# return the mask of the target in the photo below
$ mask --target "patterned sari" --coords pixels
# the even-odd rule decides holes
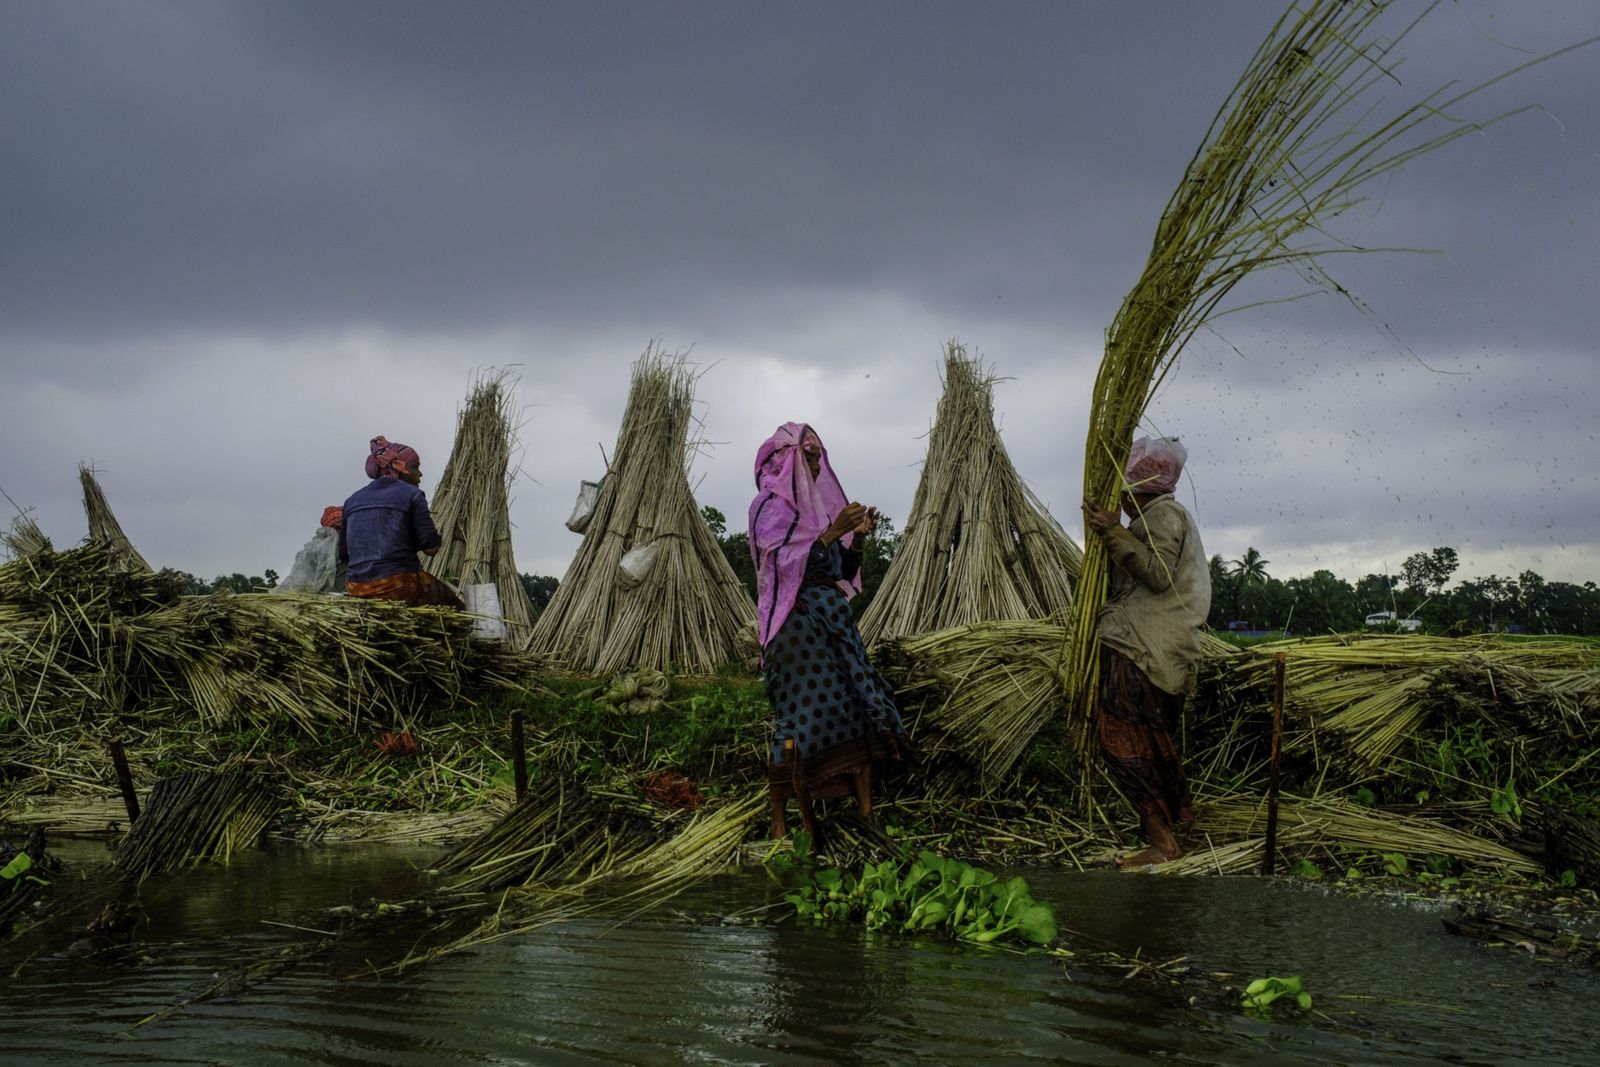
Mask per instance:
[[[860,557],[842,552],[837,542],[828,545],[812,544],[804,583],[789,614],[764,650],[764,678],[776,721],[769,765],[769,780],[773,798],[782,801],[793,795],[805,800],[851,795],[854,774],[870,767],[886,770],[916,761],[890,686],[870,663],[847,600],[838,585],[854,575]],[[792,758],[785,744],[793,740]]]

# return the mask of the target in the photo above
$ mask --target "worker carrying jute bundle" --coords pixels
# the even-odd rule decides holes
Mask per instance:
[[[443,540],[435,527],[422,489],[420,458],[414,449],[379,436],[372,439],[364,470],[371,481],[344,501],[340,526],[339,560],[347,565],[346,593],[352,597],[401,601],[412,606],[438,605],[464,609],[464,602],[447,584],[422,570],[418,553],[433,555],[439,551]]]
[[[1132,444],[1120,506],[1131,520],[1125,529],[1116,511],[1102,510],[1086,497],[1083,507],[1090,527],[1104,540],[1112,563],[1110,595],[1099,617],[1100,671],[1096,731],[1108,772],[1141,817],[1150,847],[1116,861],[1127,868],[1166,862],[1183,855],[1173,827],[1192,818],[1190,793],[1174,736],[1182,715],[1185,692],[1193,682],[1202,653],[1199,631],[1209,612],[1211,592],[1207,558],[1193,519],[1173,495],[1188,454],[1176,438],[1140,438]]]

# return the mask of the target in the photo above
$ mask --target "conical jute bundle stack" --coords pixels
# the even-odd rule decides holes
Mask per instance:
[[[89,540],[106,544],[114,556],[132,570],[148,572],[152,569],[128,539],[111,510],[90,466],[80,463],[79,472]]]
[[[509,484],[514,475],[510,461],[516,445],[511,392],[503,371],[481,377],[474,386],[460,415],[452,452],[435,491],[431,511],[442,540],[441,550],[424,564],[430,573],[457,584],[466,595],[474,588],[492,585],[498,594],[498,610],[506,626],[506,637],[516,646],[524,645],[532,634],[533,610],[514,560],[509,512]],[[467,596],[469,610],[490,613],[490,606],[474,595]]]
[[[707,673],[739,657],[740,631],[755,624],[755,609],[698,510],[688,480],[688,465],[696,443],[691,438],[695,376],[680,355],[667,355],[652,344],[633,366],[630,392],[615,450],[580,547],[554,595],[535,625],[531,650],[574,670],[601,673],[636,667]]]
[[[997,376],[953,340],[946,345],[943,396],[939,402],[917,491],[893,562],[859,627],[868,644],[979,622],[1044,618],[1065,613],[1072,603],[1072,585],[1083,555],[1028,487],[1012,464],[995,423],[992,390]]]

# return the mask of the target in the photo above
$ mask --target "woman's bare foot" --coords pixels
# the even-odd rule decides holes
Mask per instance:
[[[1129,869],[1166,863],[1178,859],[1183,855],[1182,850],[1175,846],[1169,851],[1152,845],[1138,852],[1116,858],[1115,863],[1123,869]]]

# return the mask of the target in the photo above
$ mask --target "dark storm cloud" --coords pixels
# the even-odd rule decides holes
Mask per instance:
[[[202,570],[284,568],[321,505],[341,497],[366,435],[381,431],[441,454],[472,367],[522,362],[534,420],[515,516],[524,568],[560,570],[573,542],[552,520],[616,429],[630,360],[653,335],[719,366],[703,380],[709,437],[729,443],[700,464],[703,497],[737,515],[752,444],[790,416],[826,420],[854,491],[904,515],[937,391],[938,344],[959,334],[1020,381],[1000,391],[1012,455],[1070,529],[1075,528],[1083,417],[1103,331],[1143,264],[1157,217],[1207,124],[1277,10],[1264,3],[758,4],[540,3],[0,3],[0,189],[8,209],[0,255],[0,443],[7,489],[66,532],[76,520],[69,466],[80,457],[107,461],[112,502],[154,558]],[[1541,105],[1406,165],[1328,227],[1332,242],[1441,250],[1439,254],[1330,257],[1325,266],[1366,310],[1332,295],[1223,318],[1199,337],[1151,417],[1194,438],[1208,546],[1234,555],[1253,542],[1278,560],[1372,560],[1441,542],[1554,553],[1578,570],[1595,566],[1593,421],[1600,308],[1588,294],[1600,264],[1600,99],[1592,51],[1519,74],[1455,109],[1474,120]],[[1573,3],[1446,3],[1396,53],[1399,100],[1456,78],[1464,85],[1600,31],[1600,8]],[[238,437],[273,445],[271,475],[216,479]],[[1236,302],[1297,295],[1305,286],[1288,274],[1250,280]]]
[[[596,315],[625,302],[634,314],[707,304],[772,284],[910,287],[935,300],[1008,299],[1018,315],[1082,294],[1100,308],[1117,293],[1096,263],[1113,256],[1133,271],[1159,206],[1201,127],[1264,23],[1259,6],[1166,12],[1167,32],[1140,32],[1099,6],[1024,4],[998,14],[972,5],[772,6],[295,4],[32,6],[0,56],[0,90],[28,105],[6,142],[3,161],[20,212],[4,251],[10,328],[241,327],[272,330],[364,320],[446,327],[519,317]],[[1124,205],[1138,208],[1133,232],[1117,217]]]

